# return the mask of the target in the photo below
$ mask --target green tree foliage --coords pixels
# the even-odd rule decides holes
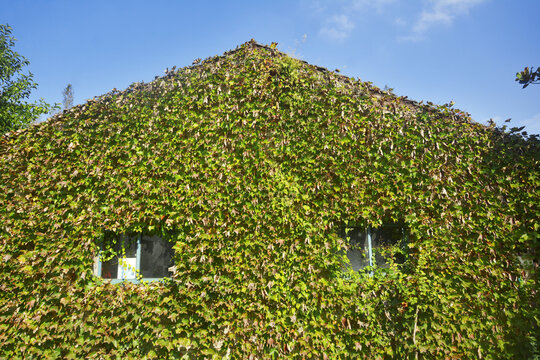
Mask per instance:
[[[537,138],[478,124],[458,109],[409,101],[361,82],[291,58],[273,48],[247,43],[240,48],[169,73],[151,82],[134,84],[124,91],[114,91],[0,141],[0,358],[13,359],[55,358],[80,359],[526,359],[538,356],[540,310],[538,279],[540,199],[540,145]],[[157,234],[174,243],[176,272],[164,283],[113,285],[93,275],[93,262],[104,234],[141,232]],[[346,241],[337,235],[347,226],[376,227],[386,223],[401,223],[408,228],[407,262],[356,272],[344,271]]]
[[[523,88],[526,88],[528,85],[533,84],[539,84],[540,82],[540,67],[538,67],[535,71],[533,67],[532,66],[530,70],[529,67],[525,67],[523,71],[516,73],[516,77],[515,81],[516,81],[523,85]]]
[[[45,114],[51,110],[51,106],[41,99],[33,103],[27,101],[33,89],[37,88],[37,84],[33,80],[33,75],[31,72],[25,73],[23,71],[24,67],[29,65],[29,61],[23,56],[13,50],[16,39],[12,37],[12,28],[8,25],[0,24],[0,135],[10,131],[26,127],[37,119],[41,114]]]

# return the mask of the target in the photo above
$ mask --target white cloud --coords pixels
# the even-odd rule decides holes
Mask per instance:
[[[430,0],[430,6],[426,9],[422,10],[418,19],[412,27],[412,33],[408,36],[407,36],[402,39],[414,41],[421,40],[429,29],[437,25],[450,25],[457,16],[467,15],[471,8],[484,2],[487,0]]]
[[[293,48],[289,47],[289,51],[287,53],[288,56],[298,59],[302,59],[303,56],[300,54],[299,50],[306,41],[308,36],[306,35],[308,34],[303,34],[303,35],[300,40],[296,39],[294,41],[294,46]]]
[[[472,8],[489,0],[417,0],[410,2],[403,0],[320,0],[314,1],[311,5],[312,10],[319,16],[324,16],[319,34],[332,40],[342,41],[348,38],[360,20],[366,13],[375,12],[395,17],[397,8],[406,6],[419,12],[406,20],[400,15],[394,21],[395,26],[402,27],[410,27],[409,34],[400,38],[403,40],[414,41],[422,40],[431,27],[443,25],[448,26],[452,24],[457,17],[467,15]],[[422,4],[420,9],[412,7],[417,5]],[[398,6],[390,6],[393,4]]]
[[[331,39],[341,41],[348,37],[356,25],[352,22],[347,15],[342,14],[340,15],[335,15],[327,19],[325,26],[321,27],[320,34]]]
[[[349,7],[353,10],[369,10],[372,8],[376,9],[378,11],[382,11],[383,9],[386,5],[396,1],[397,0],[350,0]]]
[[[398,18],[395,18],[394,23],[395,25],[400,26],[405,26],[407,25],[407,21],[406,21],[400,17],[396,17]]]
[[[323,0],[313,2],[312,7],[317,14],[324,14],[326,17],[319,32],[321,35],[332,40],[342,41],[349,37],[349,36],[355,28],[360,14],[364,12],[373,11],[381,12],[387,4],[397,1],[398,0],[348,0],[334,1]],[[330,16],[327,14],[335,14]]]

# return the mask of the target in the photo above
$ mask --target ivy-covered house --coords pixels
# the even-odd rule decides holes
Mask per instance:
[[[4,135],[0,140],[0,359],[79,358],[337,359],[530,358],[539,357],[538,255],[540,147],[538,137],[479,124],[451,106],[419,103],[285,55],[272,46],[263,46],[251,41],[229,52],[168,73],[149,83],[136,83],[123,91],[115,90],[27,129]]]

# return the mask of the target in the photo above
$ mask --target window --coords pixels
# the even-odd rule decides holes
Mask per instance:
[[[379,228],[375,228],[348,227],[343,229],[340,236],[346,240],[349,246],[346,255],[353,270],[357,271],[369,266],[372,267],[389,268],[389,257],[392,256],[395,263],[403,263],[405,259],[403,248],[406,242],[407,235],[404,227],[400,225],[384,225]],[[397,246],[401,250],[392,252],[390,248]]]
[[[124,281],[137,282],[141,280],[146,281],[154,281],[166,277],[170,277],[173,273],[168,269],[173,266],[174,258],[173,254],[172,243],[169,242],[156,235],[145,235],[140,233],[129,235],[118,235],[107,233],[104,237],[100,255],[97,259],[95,271],[96,275],[106,279],[110,279],[113,283]]]

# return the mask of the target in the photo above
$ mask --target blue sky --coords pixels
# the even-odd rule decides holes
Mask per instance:
[[[150,81],[157,75],[163,75],[164,68],[189,66],[194,59],[218,55],[253,38],[261,43],[277,42],[280,50],[317,65],[340,70],[342,74],[372,82],[379,87],[390,86],[396,94],[443,105],[453,100],[456,107],[470,113],[475,120],[484,123],[491,117],[499,124],[512,117],[511,126],[525,126],[530,133],[540,133],[540,85],[532,85],[525,89],[515,82],[515,73],[527,66],[540,66],[540,48],[538,44],[540,0],[387,0],[281,1],[181,1],[95,0],[91,1],[65,0],[0,0],[0,23],[11,25],[17,41],[15,49],[30,60],[30,67],[39,85],[32,98],[43,98],[49,102],[62,102],[62,91],[68,83],[72,83],[77,104],[116,88],[123,89],[136,81]]]

